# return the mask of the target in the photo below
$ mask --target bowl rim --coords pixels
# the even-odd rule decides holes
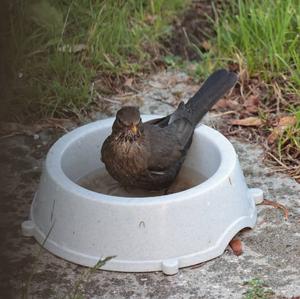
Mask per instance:
[[[70,179],[64,172],[61,165],[62,158],[69,145],[79,138],[86,134],[105,127],[111,127],[115,117],[109,118],[92,122],[77,128],[64,135],[55,142],[50,149],[47,155],[44,167],[52,179],[60,188],[66,192],[71,193],[73,197],[83,197],[90,200],[105,202],[111,204],[119,204],[123,205],[138,204],[146,205],[159,204],[170,201],[174,202],[200,195],[214,189],[219,184],[226,179],[232,172],[237,162],[237,155],[232,145],[227,138],[217,131],[201,123],[196,127],[195,132],[203,134],[219,149],[220,157],[220,163],[217,169],[212,176],[200,184],[183,191],[166,195],[143,197],[124,197],[104,194],[92,191],[80,186]],[[160,115],[141,115],[142,119],[145,121],[158,117],[163,117]]]

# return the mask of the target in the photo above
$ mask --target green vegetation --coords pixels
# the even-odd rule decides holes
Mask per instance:
[[[300,178],[299,168],[300,146],[300,131],[299,126],[300,104],[299,98],[300,94],[300,6],[297,0],[237,0],[224,4],[221,14],[216,12],[215,20],[212,20],[216,35],[210,43],[212,46],[207,53],[202,54],[203,61],[196,70],[196,74],[202,74],[210,71],[218,65],[236,64],[241,71],[257,78],[259,84],[251,87],[257,89],[257,94],[261,93],[259,86],[262,81],[267,92],[261,94],[260,99],[263,108],[258,113],[258,117],[262,114],[272,118],[285,114],[293,116],[298,120],[282,131],[272,151],[277,160],[287,169],[292,165],[292,171],[295,178]],[[269,118],[264,127],[265,132],[272,131],[273,122]],[[249,89],[247,79],[243,88]]]
[[[248,288],[245,294],[244,299],[266,299],[271,298],[271,297],[274,293],[269,289],[267,287],[261,279],[255,278],[245,283],[248,287]]]
[[[92,102],[91,80],[99,73],[114,79],[122,75],[134,73],[151,68],[151,60],[157,56],[160,48],[159,39],[170,32],[170,24],[174,16],[180,12],[187,1],[183,0],[125,0],[116,1],[104,0],[43,1],[34,1],[16,0],[12,3],[10,18],[10,34],[11,72],[14,79],[14,87],[13,104],[23,108],[31,108],[40,115],[61,115],[71,112],[79,112]]]
[[[294,86],[300,88],[300,61],[299,57],[300,43],[300,38],[299,34],[300,26],[300,8],[298,0],[266,0],[262,1],[254,0],[240,0],[232,2],[232,5],[226,8],[222,17],[218,18],[216,24],[218,57],[223,57],[228,59],[236,57],[241,57],[250,73],[259,72],[263,78],[269,79],[284,74],[288,76]]]

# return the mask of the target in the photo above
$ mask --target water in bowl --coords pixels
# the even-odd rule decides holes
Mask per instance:
[[[109,175],[105,168],[100,168],[79,179],[77,182],[80,186],[95,192],[109,195],[125,197],[142,197],[157,196],[174,193],[186,190],[192,187],[200,184],[208,179],[198,172],[191,168],[183,166],[180,171],[175,181],[166,192],[166,190],[156,191],[147,191],[139,189],[125,188],[123,187],[115,180]]]

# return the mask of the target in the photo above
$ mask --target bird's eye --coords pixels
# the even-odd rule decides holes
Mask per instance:
[[[119,128],[123,128],[125,126],[123,122],[118,118],[116,120],[116,124]]]
[[[118,126],[125,128],[131,127],[130,126],[127,122],[123,122],[122,120],[118,118],[117,121]]]

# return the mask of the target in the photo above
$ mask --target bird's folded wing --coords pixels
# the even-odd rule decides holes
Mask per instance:
[[[145,126],[145,131],[146,137],[148,141],[148,146],[150,154],[149,156],[148,165],[149,170],[154,171],[164,171],[173,166],[174,164],[181,163],[185,156],[191,142],[193,133],[193,129],[190,124],[183,119],[178,119],[171,124],[166,127],[162,128],[158,126],[148,125]]]
[[[153,119],[149,121],[145,122],[145,124],[152,125],[156,125],[160,127],[164,127],[168,125],[170,117],[170,115],[160,118]]]

